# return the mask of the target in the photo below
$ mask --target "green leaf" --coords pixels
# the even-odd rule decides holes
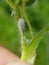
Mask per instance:
[[[47,41],[49,38],[47,38],[47,33],[40,42],[36,51],[37,56],[36,57],[34,65],[47,65],[48,60],[47,57],[49,57],[47,54]],[[48,43],[49,45],[49,42]]]

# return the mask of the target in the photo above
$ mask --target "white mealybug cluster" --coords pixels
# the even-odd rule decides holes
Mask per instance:
[[[23,32],[25,26],[25,22],[23,18],[20,18],[18,22],[18,28],[20,32]]]

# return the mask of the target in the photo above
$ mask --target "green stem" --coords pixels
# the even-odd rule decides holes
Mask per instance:
[[[27,57],[32,57],[30,56],[34,55],[34,51],[35,53],[39,43],[43,37],[44,35],[45,37],[45,35],[49,30],[49,25],[47,26],[38,33],[32,41],[26,48],[23,52],[23,56],[22,54],[21,59],[23,61],[25,61],[29,58]]]
[[[21,44],[22,54],[23,52],[24,51],[26,47],[26,43],[25,42],[23,33],[20,34],[21,40]]]
[[[31,38],[33,38],[33,34],[31,25],[30,25],[28,17],[26,11],[25,7],[26,3],[26,0],[22,0],[23,4],[23,8],[22,6],[24,17],[29,28],[31,36]]]
[[[17,19],[17,22],[20,18],[20,14],[19,10],[18,5],[14,5],[11,1],[7,0],[4,1],[12,8],[16,15]],[[22,51],[23,52],[26,46],[25,43],[23,32],[20,32],[21,41],[21,45]]]
[[[11,1],[7,0],[4,1],[12,8],[16,15],[18,21],[20,19],[20,15],[19,11],[18,6],[15,6]]]

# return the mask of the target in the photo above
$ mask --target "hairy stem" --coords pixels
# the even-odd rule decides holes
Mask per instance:
[[[31,36],[31,38],[33,38],[33,34],[31,25],[30,25],[28,17],[26,11],[25,7],[26,3],[26,0],[22,0],[23,4],[23,8],[22,6],[24,17],[29,28]]]

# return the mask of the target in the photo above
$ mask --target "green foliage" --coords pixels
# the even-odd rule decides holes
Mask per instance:
[[[0,45],[2,45],[7,48],[13,52],[18,55],[20,55],[19,50],[20,46],[19,48],[20,45],[18,41],[19,41],[18,34],[17,26],[15,24],[16,22],[14,21],[16,21],[14,17],[10,17],[5,11],[4,9],[0,8]]]
[[[10,16],[11,12],[11,8],[6,4],[7,3],[3,0],[0,1],[0,7],[4,9],[5,9],[5,10]]]

